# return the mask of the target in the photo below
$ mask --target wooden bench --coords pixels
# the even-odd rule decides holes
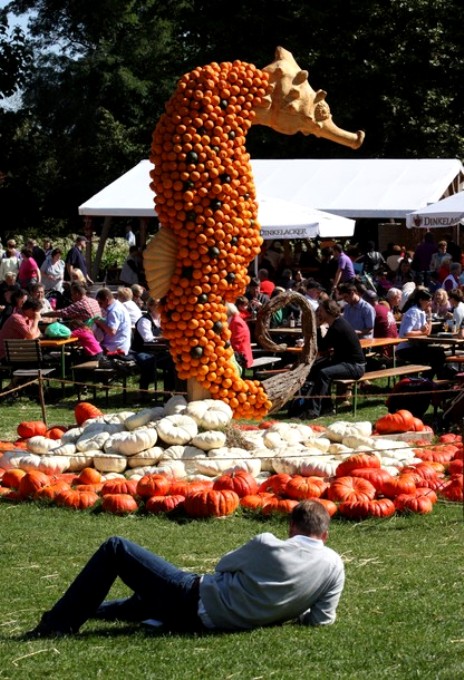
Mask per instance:
[[[253,378],[255,378],[257,373],[260,369],[264,369],[266,367],[272,367],[276,363],[281,362],[281,357],[271,356],[259,356],[254,359],[252,364],[249,369],[252,373]]]
[[[109,394],[109,385],[116,379],[121,379],[123,390],[123,401],[126,402],[126,392],[127,380],[126,376],[122,376],[113,368],[99,368],[99,364],[98,360],[90,360],[76,365],[71,366],[74,381],[76,381],[78,400],[80,400],[82,391],[90,382],[94,400],[96,397],[96,392],[98,388],[103,389],[105,393],[106,406],[108,406]]]
[[[343,385],[347,387],[353,386],[353,415],[356,415],[357,411],[358,385],[368,381],[373,381],[381,379],[388,379],[403,376],[407,376],[416,374],[431,370],[431,366],[416,364],[410,364],[397,367],[378,370],[374,371],[366,372],[362,377],[357,380],[349,379],[339,379],[333,380],[333,385]]]

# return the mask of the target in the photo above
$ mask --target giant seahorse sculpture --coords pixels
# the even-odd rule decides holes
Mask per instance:
[[[364,132],[350,133],[335,127],[322,89],[316,92],[309,85],[307,71],[301,70],[290,52],[280,47],[276,50],[275,61],[263,69],[241,61],[214,63],[195,69],[181,78],[154,131],[151,154],[154,169],[151,174],[157,215],[162,226],[145,251],[144,264],[151,295],[161,299],[161,315],[163,334],[168,340],[179,378],[189,380],[191,395],[222,399],[230,405],[236,418],[256,418],[264,416],[273,406],[261,382],[242,379],[233,358],[225,305],[244,293],[248,281],[247,268],[259,252],[262,242],[250,157],[245,148],[246,133],[253,124],[262,124],[286,134],[314,134],[357,149],[362,144]],[[308,362],[314,361],[314,352]]]

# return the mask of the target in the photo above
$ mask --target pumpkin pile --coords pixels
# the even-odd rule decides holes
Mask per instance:
[[[47,429],[41,421],[19,423],[18,433],[31,435],[12,444],[4,442],[0,458],[1,498],[12,501],[31,499],[77,509],[97,508],[118,514],[141,511],[149,513],[182,510],[194,518],[232,514],[239,506],[264,513],[287,512],[302,498],[318,498],[332,513],[353,519],[388,516],[396,512],[430,512],[438,496],[451,501],[463,501],[463,439],[457,435],[443,435],[434,443],[429,439],[417,439],[410,442],[373,436],[371,423],[338,421],[326,427],[270,421],[260,427],[248,425],[240,429],[232,423],[232,410],[226,403],[213,399],[187,403],[182,396],[171,397],[164,407],[106,414],[85,403],[77,404],[75,426]],[[63,432],[60,439],[51,438],[50,431],[59,429]]]
[[[257,216],[256,196],[249,155],[245,148],[245,136],[252,124],[256,108],[262,106],[269,89],[269,75],[251,64],[235,61],[198,67],[182,77],[154,131],[150,157],[155,166],[151,174],[157,213],[162,227],[144,252],[144,264],[151,295],[161,299],[161,315],[163,334],[168,340],[178,376],[182,379],[194,378],[210,395],[229,404],[236,418],[259,418],[265,416],[272,404],[258,381],[242,380],[234,363],[224,301],[234,302],[244,291],[249,280],[248,265],[258,255],[262,242]]]

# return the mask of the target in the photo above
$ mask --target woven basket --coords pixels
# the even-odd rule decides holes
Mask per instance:
[[[276,344],[272,339],[269,333],[270,322],[273,314],[278,310],[290,304],[298,306],[301,310],[302,318],[301,328],[304,339],[304,345],[295,366],[292,370],[272,377],[262,382],[263,387],[272,402],[270,413],[280,410],[302,387],[317,356],[317,327],[314,310],[304,296],[299,293],[291,291],[287,291],[273,298],[262,307],[257,317],[255,331],[255,339],[262,348],[274,352],[283,351],[287,348],[287,344]]]

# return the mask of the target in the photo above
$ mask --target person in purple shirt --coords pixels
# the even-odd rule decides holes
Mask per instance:
[[[333,286],[333,290],[335,290],[339,283],[350,283],[354,281],[355,277],[355,273],[353,263],[349,256],[344,252],[343,247],[339,244],[335,244],[333,247],[333,253],[334,257],[337,261],[338,267],[334,279]]]
[[[429,272],[432,255],[439,249],[431,232],[426,232],[422,242],[417,245],[413,255],[412,268],[415,272]]]

